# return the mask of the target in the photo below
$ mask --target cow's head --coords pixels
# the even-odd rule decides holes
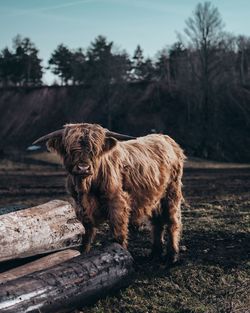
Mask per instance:
[[[50,133],[36,140],[33,144],[37,144],[43,142],[47,142],[47,146],[50,151],[55,151],[62,157],[65,168],[71,175],[78,175],[84,178],[88,177],[93,174],[98,159],[104,154],[112,150],[116,145],[118,140],[123,140],[136,139],[133,137],[112,132],[111,132],[96,124],[81,123],[81,124],[66,124],[63,129]]]

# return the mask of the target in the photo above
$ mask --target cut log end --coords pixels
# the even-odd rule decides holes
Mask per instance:
[[[34,207],[6,214],[0,216],[0,262],[13,259],[22,258],[45,253],[62,250],[66,248],[81,246],[82,241],[82,236],[84,233],[84,228],[80,222],[76,219],[74,208],[68,202],[59,200],[54,200],[44,204]]]

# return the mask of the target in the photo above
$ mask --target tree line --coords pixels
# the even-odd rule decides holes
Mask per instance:
[[[111,129],[113,116],[121,104],[121,98],[126,95],[128,85],[135,82],[145,82],[151,85],[162,86],[151,101],[160,111],[164,105],[160,94],[162,90],[169,95],[174,97],[174,103],[184,103],[181,115],[184,120],[183,128],[188,129],[195,139],[193,144],[201,156],[208,157],[213,155],[212,150],[220,150],[224,142],[216,135],[231,119],[235,121],[237,127],[244,127],[248,129],[250,122],[250,37],[242,35],[236,36],[226,31],[220,12],[210,2],[198,3],[191,16],[186,20],[185,29],[179,34],[176,42],[171,46],[158,52],[154,59],[146,58],[140,45],[137,46],[131,58],[125,50],[116,49],[114,43],[103,36],[97,36],[87,49],[80,48],[73,50],[61,43],[52,53],[46,68],[41,65],[42,61],[38,55],[38,50],[28,37],[23,39],[18,35],[13,41],[13,49],[5,48],[0,52],[0,86],[34,86],[41,85],[43,71],[49,69],[59,78],[62,85],[81,85],[90,86],[100,98],[107,115],[107,124]]]
[[[136,48],[132,59],[125,50],[121,51],[115,48],[114,43],[108,41],[106,37],[100,35],[92,41],[85,53],[82,48],[72,49],[63,44],[59,44],[52,54],[48,62],[48,66],[42,67],[42,60],[38,55],[39,51],[33,42],[28,38],[23,38],[18,34],[13,40],[13,45],[12,50],[7,47],[2,50],[0,54],[0,83],[2,87],[15,86],[33,86],[42,85],[42,78],[44,70],[49,70],[58,77],[61,85],[74,85],[87,84],[97,80],[101,80],[113,83],[122,81],[124,82],[144,80],[150,80],[156,77],[160,70],[161,62],[154,63],[150,58],[144,58],[143,51],[139,44]]]
[[[131,58],[125,50],[121,51],[116,49],[114,43],[109,41],[103,36],[97,36],[87,49],[71,49],[62,43],[53,51],[46,67],[42,66],[42,59],[38,57],[39,51],[30,38],[22,38],[19,34],[14,38],[12,49],[6,47],[0,53],[0,85],[9,86],[41,85],[44,70],[50,69],[52,73],[59,77],[61,84],[87,84],[97,80],[104,80],[110,83],[138,81],[163,81],[170,86],[179,85],[183,86],[191,82],[192,87],[198,81],[202,86],[204,93],[202,98],[205,102],[212,84],[214,85],[228,78],[243,86],[248,85],[250,81],[249,69],[250,57],[250,37],[241,35],[235,36],[224,31],[223,21],[217,8],[213,7],[209,1],[197,5],[191,17],[186,20],[186,27],[182,34],[178,34],[178,40],[170,48],[159,51],[154,59],[144,57],[142,48],[139,44]]]

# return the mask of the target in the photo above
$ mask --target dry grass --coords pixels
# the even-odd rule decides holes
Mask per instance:
[[[188,203],[183,208],[183,221],[184,227],[182,243],[181,263],[173,268],[166,268],[164,261],[150,261],[147,257],[150,250],[150,240],[149,231],[146,227],[138,233],[130,233],[130,250],[134,257],[136,270],[131,284],[127,289],[114,293],[92,305],[80,310],[86,313],[119,313],[123,312],[152,313],[166,312],[175,313],[250,313],[250,298],[249,294],[250,286],[250,217],[249,213],[250,203],[249,191],[250,187],[250,167],[234,166],[213,166],[209,163],[195,162],[186,168],[184,176],[184,191]],[[64,190],[64,171],[59,167],[18,162],[2,161],[0,165],[0,205],[22,203],[28,206],[46,201],[53,198],[66,198]],[[96,245],[109,241],[108,226],[104,225],[98,235]]]

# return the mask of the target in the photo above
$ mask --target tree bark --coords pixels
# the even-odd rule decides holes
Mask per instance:
[[[66,261],[70,259],[79,255],[81,254],[78,250],[68,249],[67,250],[61,251],[39,258],[39,259],[17,267],[7,271],[0,273],[0,284],[2,284],[10,280],[16,279],[24,276],[41,270],[50,268],[51,267]]]
[[[133,259],[129,252],[123,248],[118,244],[113,244],[107,247],[92,251],[88,254],[82,255],[46,270],[41,271],[7,282],[0,286],[0,312],[3,313],[19,312],[17,313],[32,312],[48,313],[57,312],[67,312],[91,302],[98,297],[106,294],[112,290],[126,286],[128,282],[128,278],[133,270]]]
[[[84,229],[81,223],[76,218],[74,210],[72,206],[68,202],[59,200],[54,200],[47,203],[34,207],[7,214],[0,216],[0,262],[12,259],[21,258],[65,249],[67,247],[73,247],[81,245],[82,239],[82,234],[84,234]]]

